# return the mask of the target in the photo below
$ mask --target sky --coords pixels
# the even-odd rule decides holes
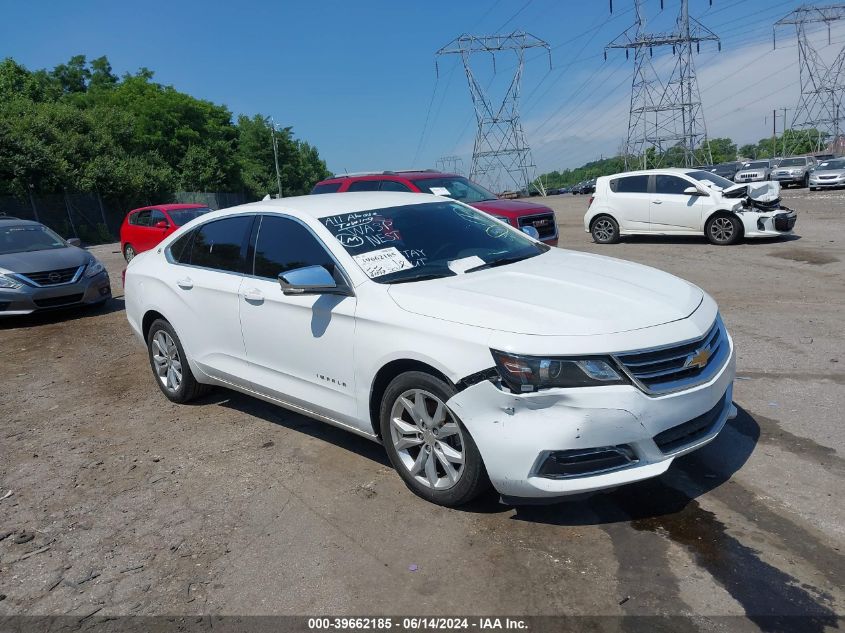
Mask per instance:
[[[626,136],[633,64],[622,51],[610,50],[605,61],[603,48],[634,22],[633,0],[614,0],[611,14],[608,0],[430,0],[426,2],[350,1],[188,0],[163,3],[130,3],[98,0],[46,3],[4,0],[0,25],[0,57],[11,57],[31,69],[50,68],[80,53],[91,59],[106,54],[118,75],[145,67],[155,71],[155,80],[201,98],[227,105],[235,115],[262,113],[317,147],[333,172],[434,167],[439,156],[460,155],[465,171],[469,166],[476,126],[466,75],[457,55],[435,56],[435,52],[462,34],[483,35],[523,30],[549,43],[551,59],[541,48],[526,51],[520,106],[523,127],[539,172],[576,166],[618,152]],[[703,45],[695,61],[709,137],[730,137],[741,145],[772,135],[772,109],[793,108],[785,114],[789,123],[799,96],[798,55],[794,29],[780,28],[773,48],[772,24],[801,4],[798,0],[690,0],[690,14],[721,37],[721,52],[712,44]],[[504,54],[496,60],[496,74],[487,55],[473,58],[473,72],[496,100],[514,73],[515,57]],[[680,1],[643,0],[648,29],[669,32],[679,11]],[[827,45],[827,31],[815,33],[813,40],[823,57],[831,60],[845,43],[845,25],[832,31],[832,44]],[[666,64],[672,51],[655,51],[655,65]],[[781,109],[775,124],[783,126]]]

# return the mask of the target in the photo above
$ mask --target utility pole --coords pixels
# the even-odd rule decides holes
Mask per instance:
[[[274,154],[275,169],[278,189],[278,199],[283,197],[280,173],[278,158],[278,144],[276,134],[276,127],[273,119],[271,117],[271,135]]]
[[[834,147],[839,143],[840,127],[840,107],[845,89],[845,77],[842,72],[845,67],[845,46],[843,46],[831,64],[825,63],[810,40],[808,31],[811,26],[821,24],[827,27],[827,43],[831,45],[831,24],[845,18],[845,3],[822,6],[802,5],[776,22],[773,29],[773,39],[775,48],[778,27],[795,26],[798,47],[799,63],[800,95],[791,129],[803,131],[806,139],[815,144],[815,151],[822,151],[822,141],[830,139]]]
[[[438,171],[463,175],[463,161],[461,157],[452,155],[453,156],[442,156],[435,161],[435,166]]]
[[[516,31],[509,34],[482,36],[462,35],[437,51],[436,60],[441,56],[453,54],[460,55],[466,75],[477,121],[477,128],[469,176],[499,193],[512,188],[517,191],[528,190],[534,178],[536,166],[533,162],[523,129],[519,112],[519,103],[525,51],[534,48],[542,48],[547,50],[551,69],[551,54],[549,45],[544,41],[522,31]],[[503,97],[495,100],[479,82],[473,70],[472,59],[480,53],[487,53],[492,57],[494,75],[496,71],[496,59],[503,54],[512,53],[516,56],[517,64],[511,81]]]
[[[634,50],[634,65],[625,156],[626,169],[633,158],[644,168],[660,166],[663,154],[671,147],[680,146],[683,150],[685,166],[692,167],[697,163],[696,150],[704,149],[703,162],[710,164],[712,160],[693,59],[693,45],[698,53],[702,42],[715,41],[720,51],[722,46],[717,35],[689,15],[688,0],[681,0],[681,9],[673,32],[648,34],[645,28],[645,20],[642,7],[643,0],[634,0],[635,23],[605,47],[605,59],[608,49],[625,49],[627,59],[630,51]],[[671,47],[672,53],[677,59],[671,74],[664,83],[658,68],[652,63],[654,49]],[[649,149],[653,149],[653,164],[648,164]],[[610,9],[612,14],[613,4],[611,0]]]

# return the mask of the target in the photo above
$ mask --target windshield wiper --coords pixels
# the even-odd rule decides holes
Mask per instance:
[[[398,284],[416,281],[420,281],[455,276],[454,272],[447,270],[448,271],[432,272],[422,272],[412,275],[396,278],[398,279],[383,282],[383,283],[394,284]]]
[[[498,259],[492,261],[466,270],[465,273],[469,273],[481,270],[518,262],[532,257],[539,253],[531,253],[531,254],[515,256],[505,257]]]

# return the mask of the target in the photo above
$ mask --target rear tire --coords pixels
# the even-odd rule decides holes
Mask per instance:
[[[711,244],[718,245],[731,245],[736,243],[742,238],[742,225],[740,220],[735,216],[725,213],[721,213],[713,216],[707,221],[705,229],[705,234]]]
[[[385,390],[380,407],[380,427],[382,440],[391,463],[410,490],[429,502],[448,507],[456,507],[468,503],[489,489],[490,483],[478,448],[464,425],[445,404],[457,391],[454,386],[430,374],[417,371],[409,371],[394,378]]]
[[[173,402],[183,404],[191,401],[207,393],[212,387],[198,382],[192,374],[184,349],[173,327],[166,321],[158,318],[151,326],[147,336],[148,355],[153,373],[157,384],[165,396]]]
[[[131,244],[127,244],[124,248],[124,257],[128,264],[137,254],[134,248]]]
[[[594,241],[599,244],[615,244],[619,242],[620,237],[618,224],[611,216],[605,215],[599,215],[592,221],[590,229],[591,234]]]

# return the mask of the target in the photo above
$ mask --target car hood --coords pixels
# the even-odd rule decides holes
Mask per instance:
[[[470,206],[494,215],[524,215],[530,213],[554,213],[550,208],[536,203],[519,200],[497,199],[473,203]]]
[[[640,329],[686,318],[696,310],[703,300],[704,292],[689,283],[662,271],[618,259],[552,248],[542,255],[505,266],[434,280],[391,285],[388,293],[400,307],[409,312],[456,323],[514,333],[538,335],[600,335]]]
[[[0,270],[22,274],[77,267],[88,261],[91,257],[85,250],[71,246],[63,248],[6,254],[0,254]]]
[[[774,202],[780,199],[781,184],[776,181],[765,181],[767,182],[741,184],[737,184],[720,191],[721,195],[728,198],[736,198],[747,197],[759,202]],[[717,191],[719,187],[714,187]]]
[[[840,176],[845,175],[845,170],[841,169],[827,170],[822,170],[816,169],[812,174],[816,176],[822,175],[829,176]]]

